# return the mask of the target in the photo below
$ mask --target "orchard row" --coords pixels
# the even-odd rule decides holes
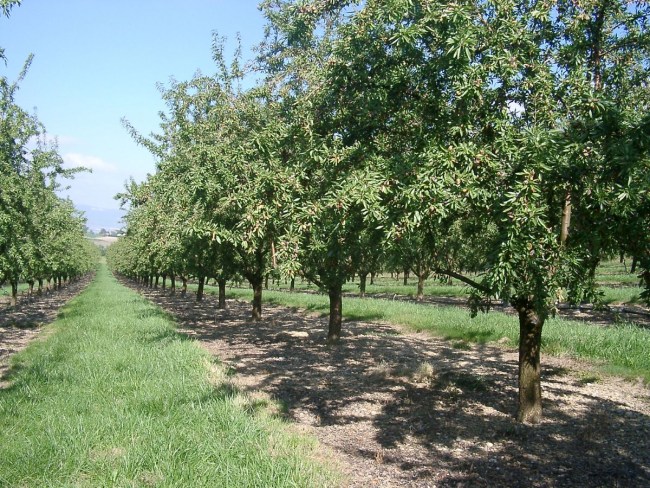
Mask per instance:
[[[150,281],[153,276],[196,277],[200,294],[206,278],[215,278],[221,286],[236,273],[247,278],[254,291],[253,318],[260,318],[263,281],[270,272],[289,277],[304,276],[330,295],[329,342],[337,342],[341,333],[342,286],[353,273],[362,276],[381,269],[411,269],[418,277],[451,276],[472,287],[474,308],[495,297],[513,304],[520,318],[519,420],[535,423],[541,419],[540,348],[543,323],[558,301],[592,300],[596,294],[595,269],[602,258],[623,252],[638,258],[646,287],[650,289],[650,102],[648,81],[650,77],[650,5],[640,1],[532,1],[364,0],[268,0],[261,5],[269,24],[256,61],[245,64],[236,53],[230,60],[216,35],[213,48],[217,74],[174,83],[161,90],[167,106],[157,134],[145,138],[125,121],[134,138],[157,156],[157,172],[140,185],[132,181],[120,197],[129,208],[127,236],[110,250],[110,264],[120,273]],[[258,85],[244,90],[248,68],[257,73]]]
[[[60,178],[71,177],[77,170],[64,169],[62,159],[55,144],[49,141],[44,128],[35,116],[25,111],[15,103],[14,98],[20,81],[29,67],[30,58],[17,82],[9,82],[6,77],[0,77],[0,286],[8,282],[11,286],[11,304],[16,305],[19,282],[28,283],[30,295],[37,283],[37,293],[55,286],[60,287],[63,282],[84,274],[94,267],[97,259],[97,249],[84,238],[85,219],[75,210],[71,201],[59,197],[56,192]]]

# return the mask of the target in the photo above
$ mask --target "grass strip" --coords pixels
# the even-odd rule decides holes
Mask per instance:
[[[626,305],[642,304],[640,297],[642,288],[638,286],[640,280],[634,275],[625,276],[617,275],[598,285],[598,290],[602,295],[603,304]],[[366,294],[402,295],[414,298],[417,294],[417,284],[412,280],[406,285],[399,281],[383,276],[376,278],[375,284],[366,284]],[[425,282],[424,295],[434,297],[451,297],[468,298],[470,288],[458,282],[452,285],[444,284],[432,279]],[[318,291],[318,287],[306,281],[302,282],[298,281],[295,285],[295,291]],[[344,293],[359,293],[359,285],[358,280],[354,282],[348,282],[343,287]],[[271,290],[287,291],[290,287],[284,282],[279,287],[276,283],[270,286]]]
[[[9,386],[0,390],[0,486],[160,487],[199,486],[287,487],[332,485],[334,478],[312,460],[316,447],[314,440],[288,433],[285,424],[273,417],[259,402],[252,402],[229,386],[224,368],[211,363],[209,357],[192,341],[177,333],[173,322],[164,312],[121,285],[101,265],[94,283],[64,308],[47,338],[33,343],[14,358]]]
[[[403,326],[411,330],[428,332],[434,335],[459,341],[484,343],[499,341],[511,347],[516,347],[519,339],[518,319],[514,316],[495,311],[472,318],[467,310],[459,307],[429,305],[381,299],[362,299],[345,297],[343,307],[344,318],[353,320],[381,321]],[[626,323],[606,327],[558,318],[549,318],[544,325],[542,349],[545,354],[569,356],[594,361],[606,372],[632,378],[642,378],[646,383],[650,382],[650,330]],[[263,297],[266,302],[325,314],[329,312],[328,296],[300,293],[265,291]],[[232,289],[227,292],[231,298],[250,300],[253,292],[245,289]]]

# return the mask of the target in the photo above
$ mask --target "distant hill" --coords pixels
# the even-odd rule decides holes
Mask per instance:
[[[81,205],[76,205],[76,208],[84,213],[84,215],[87,220],[87,227],[95,232],[99,232],[102,228],[108,231],[121,229],[124,225],[121,221],[125,211],[118,209],[111,209]]]
[[[103,237],[89,238],[89,240],[90,240],[99,247],[106,248],[115,242],[119,239],[118,237],[114,237],[106,236],[107,237]]]

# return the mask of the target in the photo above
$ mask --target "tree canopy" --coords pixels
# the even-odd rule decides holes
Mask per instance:
[[[241,89],[242,65],[237,53],[228,64],[218,37],[213,48],[218,73],[179,83],[161,91],[169,106],[161,121],[161,132],[149,139],[133,135],[159,157],[157,172],[141,185],[132,185],[122,198],[131,205],[128,237],[114,252],[120,271],[145,277],[165,273],[196,276],[200,285],[207,276],[224,279],[238,272],[254,287],[253,317],[260,318],[262,281],[270,273],[306,276],[330,296],[329,342],[336,343],[341,335],[342,286],[351,275],[376,271],[382,255],[423,277],[433,274],[453,276],[472,288],[475,313],[497,298],[511,304],[518,312],[520,327],[519,420],[537,423],[541,418],[540,346],[544,322],[559,301],[596,300],[595,269],[602,258],[622,251],[640,259],[646,300],[650,295],[650,179],[648,95],[650,6],[644,1],[603,0],[518,2],[499,0],[456,3],[445,0],[301,0],[269,0],[261,4],[269,25],[255,67],[265,75],[256,88]]]

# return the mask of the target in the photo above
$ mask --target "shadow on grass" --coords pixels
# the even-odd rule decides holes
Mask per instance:
[[[463,340],[475,343],[484,344],[488,342],[493,341],[500,338],[493,330],[460,330],[453,332],[449,332],[443,336],[447,340]]]
[[[345,317],[346,321],[360,321],[365,320],[363,321],[383,320],[385,319],[384,315],[380,313],[376,313],[360,312],[359,313],[355,312],[345,311]]]

